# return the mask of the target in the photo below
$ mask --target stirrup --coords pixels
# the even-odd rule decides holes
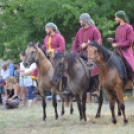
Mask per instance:
[[[62,95],[70,95],[70,91],[68,90],[63,90]]]

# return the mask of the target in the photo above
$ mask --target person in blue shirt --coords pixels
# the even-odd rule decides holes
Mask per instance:
[[[5,79],[4,81],[2,78],[2,76],[0,76],[0,104],[2,104],[2,95],[4,92]]]
[[[14,68],[13,61],[11,60],[9,60],[8,64],[7,62],[9,71],[10,72],[10,76],[14,76],[15,66]]]

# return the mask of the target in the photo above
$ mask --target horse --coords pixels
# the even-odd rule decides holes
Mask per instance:
[[[91,90],[92,84],[90,84],[90,80],[89,71],[87,67],[86,62],[80,57],[74,54],[67,52],[59,52],[61,53],[56,53],[53,59],[52,63],[54,70],[53,78],[53,82],[57,83],[57,85],[60,81],[65,72],[68,74],[68,86],[70,90],[71,94],[73,94],[74,95],[76,99],[79,112],[80,120],[84,119],[85,121],[87,120],[86,115],[86,95],[87,91]],[[102,102],[103,101],[102,92],[101,93],[99,101],[99,105],[96,116],[99,116],[100,114]]]
[[[42,51],[41,48],[38,47],[38,43],[33,43],[31,42],[27,47],[25,51],[26,55],[25,58],[24,65],[27,66],[31,65],[32,63],[36,63],[38,70],[38,74],[37,78],[38,86],[40,94],[42,97],[43,114],[43,119],[45,122],[46,116],[46,105],[45,94],[46,90],[47,90],[51,91],[52,95],[52,104],[54,108],[55,114],[55,119],[58,119],[57,104],[56,96],[58,92],[59,96],[60,95],[62,103],[62,108],[61,115],[63,115],[65,111],[64,110],[64,99],[61,93],[61,91],[59,91],[59,85],[55,85],[52,80],[54,69],[50,61],[46,56],[45,54],[45,50]],[[71,115],[73,112],[73,106],[71,102],[70,113]]]
[[[112,116],[112,121],[115,125],[117,121],[115,114],[115,101],[116,103],[116,100],[119,105],[119,110],[121,110],[124,118],[124,123],[126,124],[128,121],[127,116],[126,118],[125,108],[123,92],[123,89],[132,89],[132,82],[130,81],[129,80],[127,84],[125,81],[125,80],[120,77],[117,67],[113,58],[113,56],[116,54],[113,52],[108,51],[105,47],[99,45],[98,43],[94,42],[90,42],[87,49],[88,57],[88,64],[89,66],[93,66],[95,63],[98,67],[99,71],[99,80],[102,86],[105,90],[107,94],[109,102],[111,112]]]

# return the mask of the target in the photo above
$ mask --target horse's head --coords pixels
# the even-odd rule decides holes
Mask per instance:
[[[88,55],[88,61],[87,65],[90,71],[91,70],[95,67],[94,66],[95,62],[100,60],[101,56],[100,49],[100,45],[98,43],[94,42],[90,42],[87,49]]]
[[[59,83],[64,73],[68,68],[68,65],[66,61],[65,54],[64,52],[60,52],[56,53],[52,61],[52,63],[54,70],[53,79],[52,77],[53,82],[58,83]]]
[[[102,46],[95,42],[90,42],[87,49],[88,55],[88,64],[90,71],[93,67],[95,62],[97,65],[105,65],[107,64],[108,66],[112,66],[113,64],[112,60],[109,60],[112,58],[110,58],[111,56],[110,51],[109,51],[103,46]]]
[[[29,67],[32,63],[37,63],[39,58],[39,53],[41,50],[40,48],[39,50],[38,43],[36,43],[30,42],[30,43],[27,47],[25,51],[26,54],[24,64],[25,67]]]

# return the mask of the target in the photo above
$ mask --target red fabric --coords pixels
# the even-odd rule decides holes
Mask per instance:
[[[134,39],[134,32],[133,28],[130,24],[126,23],[127,24],[123,25],[117,27],[115,37],[114,42],[117,43],[118,47],[122,53],[122,54],[126,60],[127,60],[131,67],[134,72],[134,53],[132,47]]]
[[[52,40],[51,44],[53,49],[58,52],[62,52],[65,51],[65,41],[62,35],[58,33],[56,33],[53,37],[52,35]],[[44,46],[47,51],[48,49],[48,44],[49,36],[47,35],[44,40]]]
[[[36,76],[37,78],[38,73],[38,69],[37,68],[33,71],[32,76]]]
[[[96,28],[98,27],[92,26],[91,26],[86,29],[82,28],[81,27],[77,33],[73,43],[72,50],[73,53],[77,53],[77,52],[80,48],[83,42],[84,43],[88,43],[88,40],[92,41],[96,41],[96,43],[99,39],[100,43],[101,46],[102,42],[102,39],[100,31]],[[94,76],[99,74],[99,72],[97,67],[96,65],[94,69],[90,71],[90,76]],[[86,52],[85,55],[87,55]]]
[[[0,84],[4,85],[3,86],[7,84],[5,83],[7,82],[4,81],[0,82]]]

